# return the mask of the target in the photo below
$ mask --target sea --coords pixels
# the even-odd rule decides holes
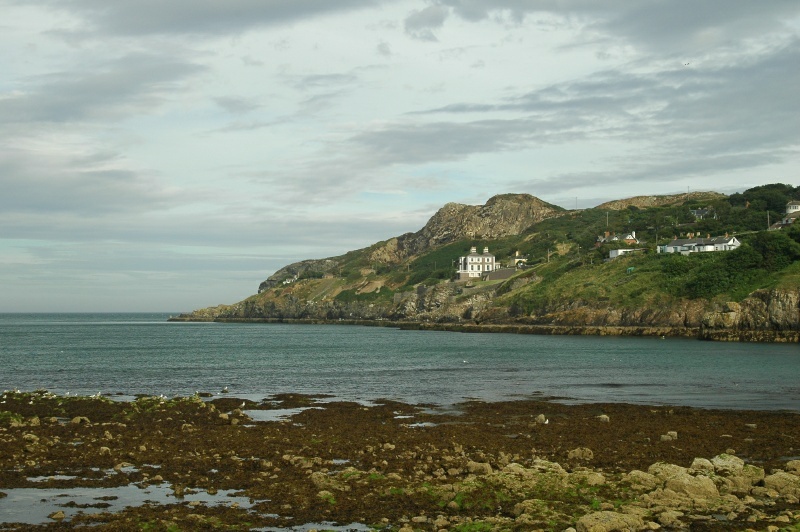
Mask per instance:
[[[168,313],[108,314],[0,314],[0,389],[30,391],[44,389],[63,395],[106,395],[125,399],[140,395],[188,396],[200,392],[222,394],[259,401],[285,393],[319,395],[334,400],[369,402],[386,399],[416,404],[445,406],[471,400],[494,401],[537,398],[569,403],[617,402],[729,409],[800,411],[800,348],[795,344],[719,343],[691,339],[531,335],[496,333],[460,333],[346,325],[252,324],[167,322]]]

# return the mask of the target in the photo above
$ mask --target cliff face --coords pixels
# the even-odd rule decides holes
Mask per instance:
[[[726,340],[724,339],[739,340],[773,341],[780,337],[789,341],[800,341],[800,290],[774,290],[757,290],[740,303],[728,302],[721,307],[705,314],[702,321],[702,337],[708,339]]]

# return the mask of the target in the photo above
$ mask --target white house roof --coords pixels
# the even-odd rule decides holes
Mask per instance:
[[[680,239],[673,239],[667,246],[678,246],[695,245],[699,246],[706,245],[725,244],[729,244],[735,240],[735,237],[731,236],[727,237],[723,236],[718,237],[704,238]]]

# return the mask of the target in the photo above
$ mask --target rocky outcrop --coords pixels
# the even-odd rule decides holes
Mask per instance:
[[[800,340],[800,290],[771,289],[773,290],[757,290],[740,302],[728,302],[703,315],[701,336],[706,339],[721,340],[782,341],[792,341],[796,342]]]
[[[566,211],[527,194],[505,194],[492,197],[484,206],[473,206],[454,203],[448,203],[437,212],[419,232],[398,237],[397,247],[403,250],[406,257],[416,255],[429,249],[466,238],[477,240],[502,238],[506,236],[520,234],[534,224],[561,214]]]
[[[630,207],[645,208],[684,204],[687,201],[710,201],[725,198],[724,194],[713,192],[692,192],[687,194],[666,195],[638,196],[620,200],[611,201],[597,206],[598,209],[607,210],[621,210]]]

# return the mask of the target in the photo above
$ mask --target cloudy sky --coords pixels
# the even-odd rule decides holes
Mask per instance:
[[[799,183],[800,2],[793,0],[187,0],[0,0],[0,311],[182,311],[244,299],[273,271],[296,260],[332,256],[419,228],[445,202],[481,204],[497,193],[525,192],[567,208],[583,208],[624,197],[708,189],[728,193],[765,183]]]

